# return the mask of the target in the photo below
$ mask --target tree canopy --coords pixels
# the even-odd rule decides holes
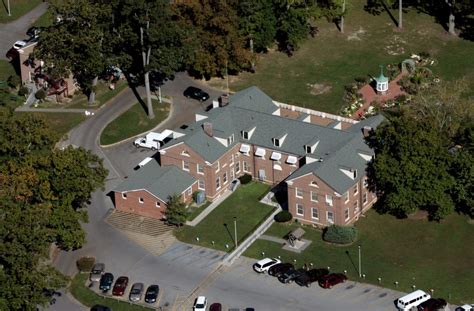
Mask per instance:
[[[0,308],[7,310],[36,310],[36,305],[47,303],[48,299],[42,292],[44,288],[55,289],[65,285],[65,279],[58,271],[46,264],[49,254],[49,246],[53,243],[64,249],[79,248],[85,243],[85,234],[80,223],[87,221],[86,203],[90,200],[92,192],[103,186],[107,172],[102,165],[102,160],[86,149],[69,147],[63,150],[55,148],[58,135],[48,127],[44,119],[31,114],[7,114],[0,117],[0,179],[0,262],[0,281],[3,285],[0,294]]]
[[[375,149],[376,157],[369,165],[369,175],[377,190],[382,195],[378,206],[379,210],[403,217],[420,209],[428,211],[430,219],[439,220],[456,210],[474,216],[473,208],[474,156],[472,145],[474,122],[474,102],[465,97],[466,85],[463,81],[458,81],[426,90],[417,95],[411,104],[400,111],[400,115],[389,118],[388,122],[379,126],[375,132],[368,139],[369,145]]]
[[[186,211],[186,204],[181,200],[181,196],[179,194],[175,194],[171,196],[170,196],[167,203],[166,216],[167,222],[174,225],[179,226],[183,225],[186,221],[187,212]]]

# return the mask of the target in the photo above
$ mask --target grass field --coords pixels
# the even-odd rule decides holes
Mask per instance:
[[[258,259],[262,257],[261,251],[265,252],[265,257],[279,255],[285,260],[292,261],[296,259],[296,265],[313,263],[315,267],[331,267],[331,271],[342,272],[346,269],[350,279],[358,281],[358,245],[361,245],[362,273],[366,275],[364,282],[379,284],[378,278],[381,277],[381,286],[392,288],[408,292],[412,290],[412,285],[427,291],[434,288],[435,297],[442,297],[453,303],[472,303],[474,299],[474,286],[471,282],[474,278],[474,239],[474,224],[470,224],[467,217],[456,215],[452,215],[440,223],[435,223],[422,220],[399,220],[387,215],[380,215],[371,210],[366,217],[360,219],[356,225],[359,230],[359,237],[357,242],[350,246],[336,246],[323,242],[321,238],[321,231],[305,226],[305,238],[313,241],[311,245],[301,254],[283,251],[278,243],[261,240],[257,240],[243,255]],[[282,237],[291,231],[296,225],[274,224],[265,234]],[[399,282],[398,288],[394,282]]]
[[[10,6],[11,16],[8,16],[7,3],[9,2],[6,0],[2,0],[0,4],[0,23],[7,23],[16,19],[22,16],[30,11],[42,2],[42,0],[9,0]]]
[[[243,241],[250,233],[254,231],[259,224],[273,211],[273,207],[257,202],[261,197],[269,191],[269,186],[253,182],[242,186],[201,221],[197,226],[193,227],[185,226],[175,231],[176,237],[180,240],[187,243],[199,245],[224,251],[231,251],[234,247],[234,217],[237,217],[237,232],[238,240]],[[200,242],[196,241],[197,236]],[[228,244],[229,248],[224,247]],[[215,242],[214,246],[211,241]]]
[[[190,221],[194,220],[201,212],[209,206],[212,202],[208,201],[205,203],[201,204],[201,206],[195,207],[189,207],[188,212],[187,220]]]
[[[54,113],[32,112],[26,112],[35,114],[40,115],[46,119],[50,127],[62,135],[66,134],[68,132],[73,128],[86,119],[86,115],[79,113]]]
[[[122,302],[112,298],[105,298],[98,295],[88,288],[85,285],[88,278],[88,274],[82,274],[78,273],[73,279],[69,289],[72,295],[82,304],[88,307],[98,304],[103,305],[110,307],[113,311],[138,311],[155,310],[153,309],[144,307],[137,305],[133,305],[127,302]]]
[[[366,0],[353,0],[351,4],[351,10],[345,20],[345,33],[341,35],[333,23],[329,23],[322,19],[316,23],[320,30],[316,38],[309,38],[293,56],[289,57],[282,53],[273,51],[259,57],[256,74],[243,73],[235,77],[231,77],[230,86],[235,91],[254,85],[258,86],[275,100],[300,106],[337,114],[343,105],[344,86],[354,81],[356,77],[379,74],[379,65],[399,62],[407,58],[413,53],[428,52],[438,60],[438,65],[433,68],[434,73],[442,78],[451,80],[466,76],[471,82],[474,77],[474,62],[470,60],[474,52],[474,43],[447,35],[441,25],[437,24],[432,17],[410,10],[403,17],[403,31],[398,31],[386,12],[378,16],[372,16],[363,10]],[[216,78],[209,83],[223,88],[225,81]]]
[[[142,105],[138,102],[134,105],[132,107],[110,123],[107,126],[103,131],[101,135],[100,141],[102,145],[107,145],[115,143],[134,136],[138,134],[143,133],[152,129],[161,123],[168,116],[170,109],[169,104],[163,103],[160,104],[157,100],[152,100],[155,115],[155,119],[149,119]]]

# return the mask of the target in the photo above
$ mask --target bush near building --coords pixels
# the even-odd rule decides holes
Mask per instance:
[[[292,218],[292,214],[290,212],[286,211],[281,211],[274,216],[274,220],[281,223],[290,221]]]
[[[339,244],[347,244],[351,243],[355,241],[357,236],[357,228],[350,226],[343,226],[333,225],[326,228],[323,233],[323,239],[327,242]]]
[[[252,176],[248,174],[245,174],[240,177],[239,178],[239,179],[242,185],[243,184],[247,184],[251,182],[252,180]]]
[[[90,272],[95,262],[95,258],[93,257],[81,257],[81,258],[77,260],[76,264],[79,271],[84,272]]]

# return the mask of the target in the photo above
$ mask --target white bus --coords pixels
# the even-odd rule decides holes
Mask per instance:
[[[431,296],[423,291],[421,290],[417,290],[413,292],[402,297],[397,300],[397,308],[400,310],[406,311],[411,310],[416,307],[420,304],[426,301],[431,298]]]

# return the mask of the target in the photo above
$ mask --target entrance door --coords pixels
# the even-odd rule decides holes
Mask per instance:
[[[258,177],[260,181],[264,181],[266,178],[265,170],[264,169],[260,169],[258,172]]]

